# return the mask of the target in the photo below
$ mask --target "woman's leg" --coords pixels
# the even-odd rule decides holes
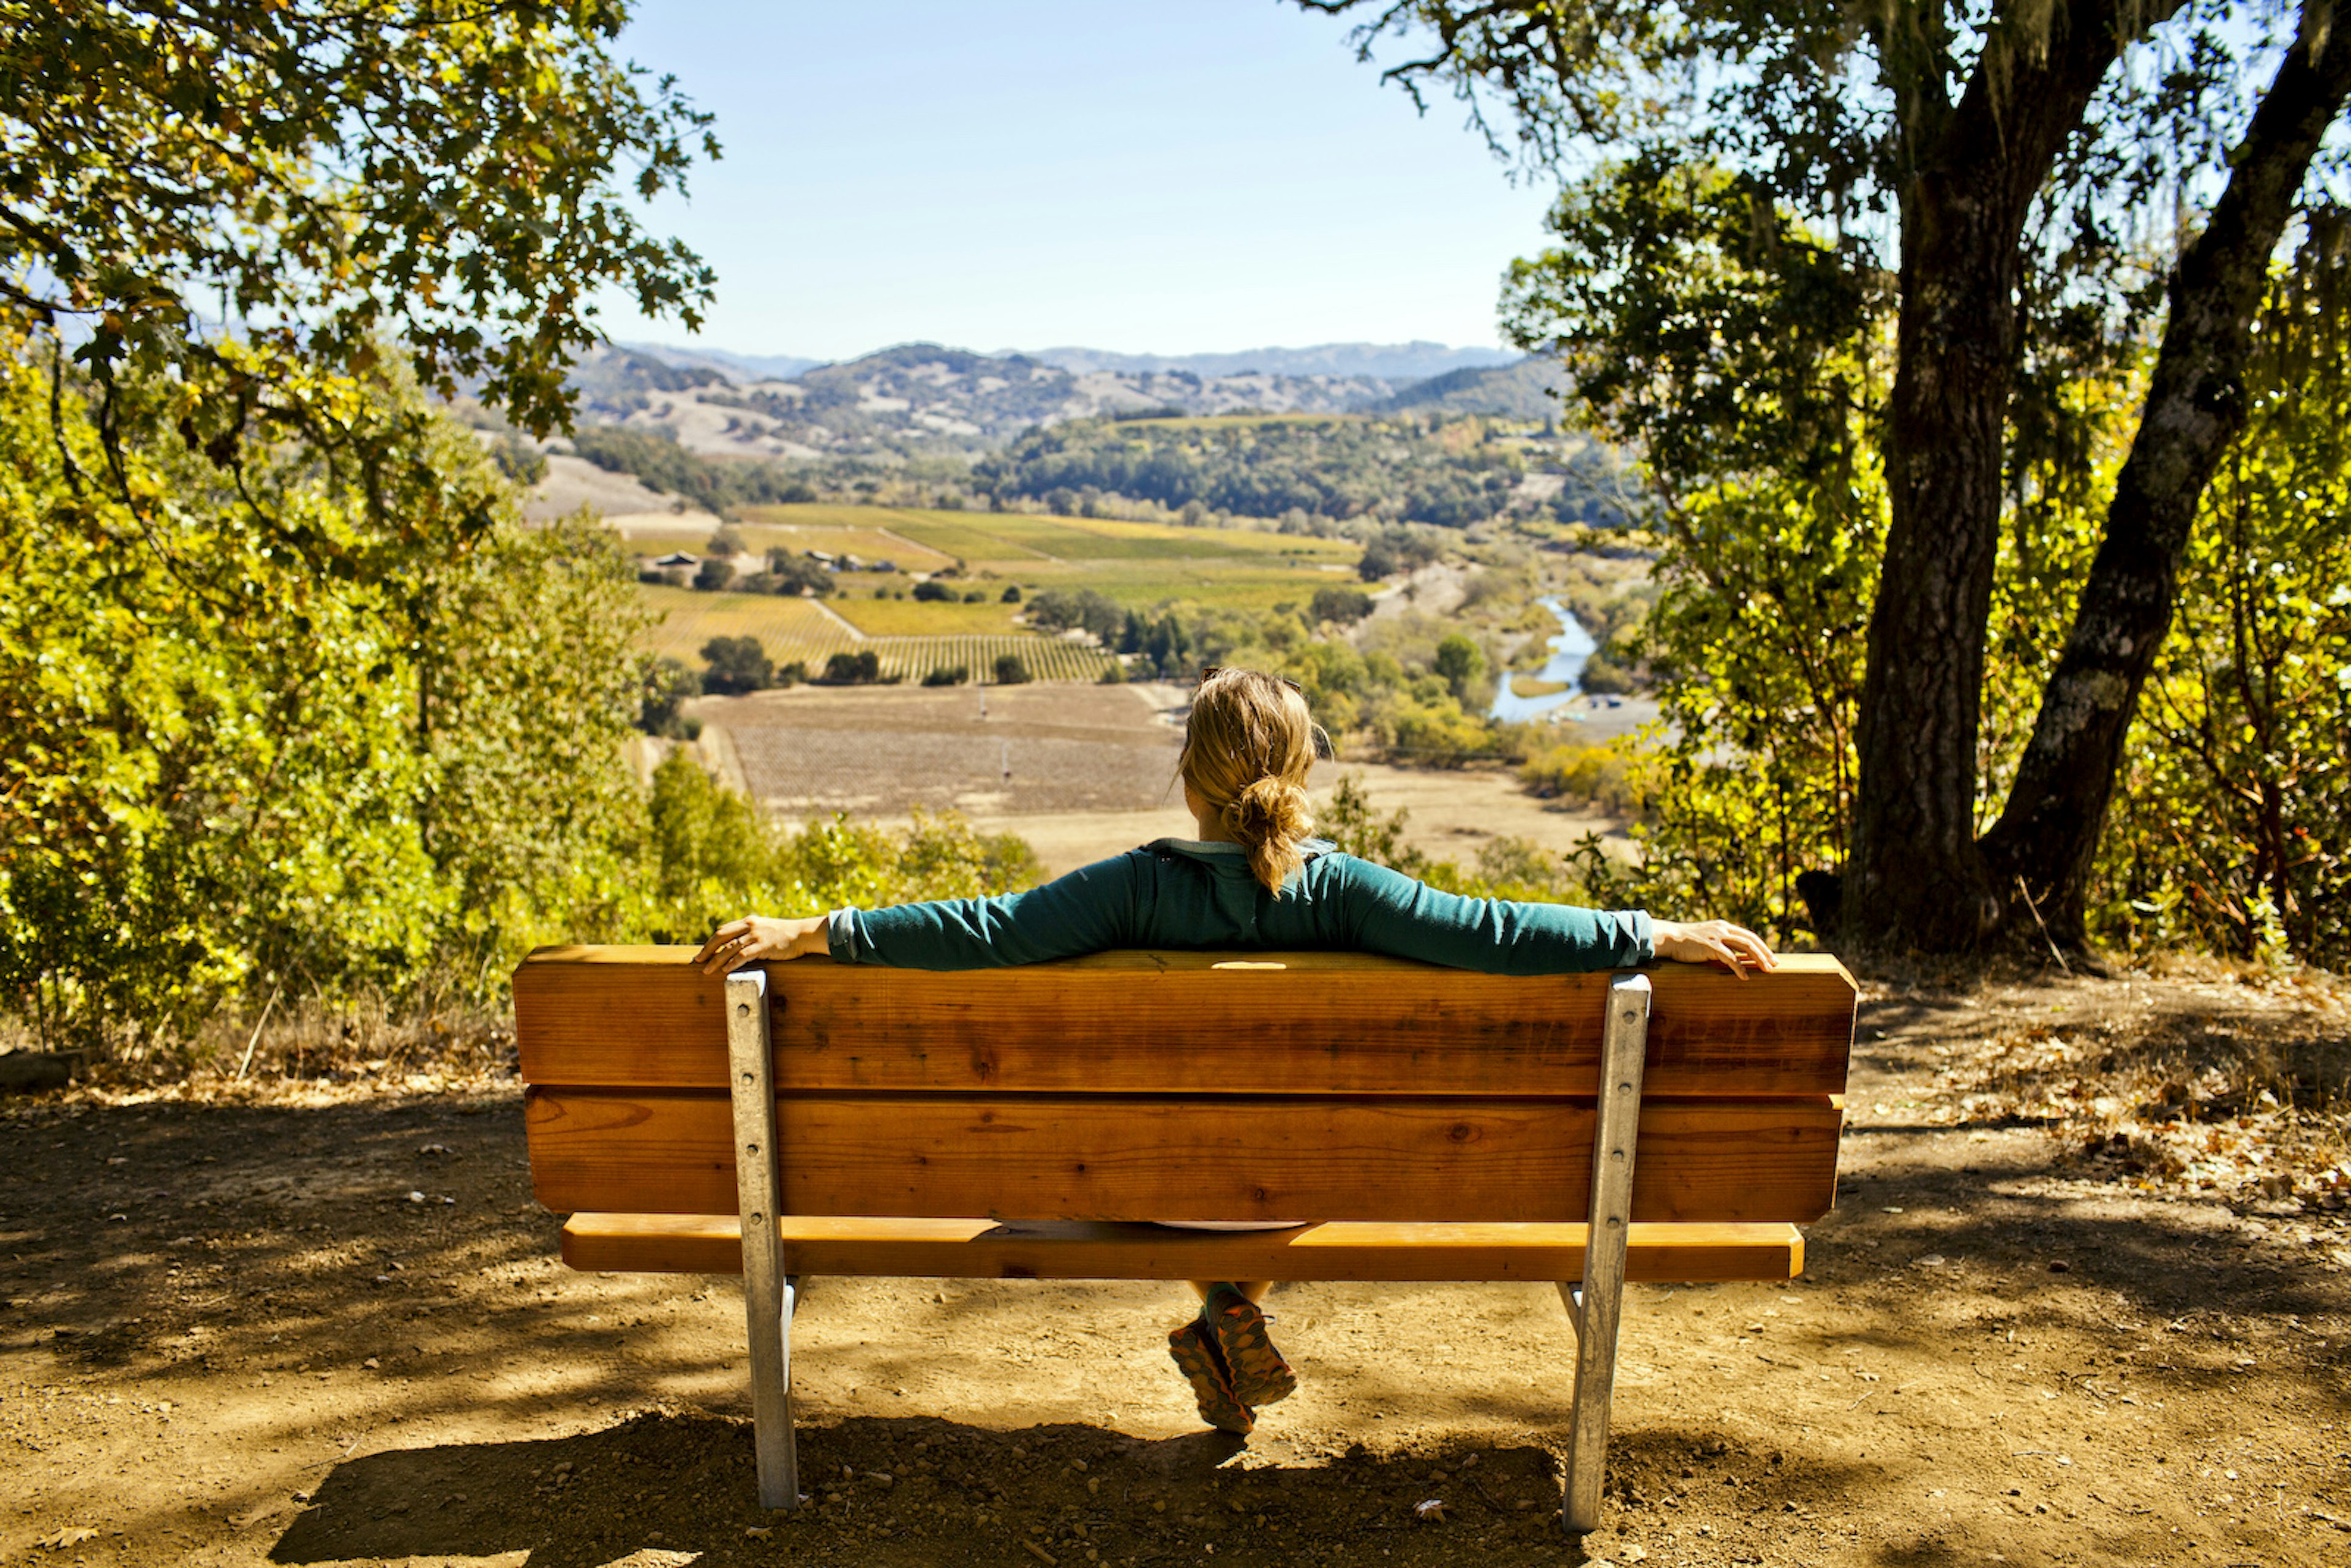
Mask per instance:
[[[1252,1303],[1260,1302],[1272,1281],[1190,1281],[1190,1287],[1205,1301],[1218,1285],[1224,1285],[1238,1292]]]
[[[1271,1281],[1192,1281],[1204,1301],[1200,1321],[1205,1323],[1226,1366],[1234,1395],[1242,1405],[1255,1408],[1288,1397],[1296,1389],[1295,1373],[1271,1341],[1267,1327],[1269,1319],[1258,1305]]]

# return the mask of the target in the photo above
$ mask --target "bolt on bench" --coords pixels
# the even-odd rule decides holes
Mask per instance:
[[[800,960],[705,977],[687,947],[562,946],[536,950],[513,977],[536,1197],[563,1213],[563,1260],[584,1270],[744,1274],[761,1502],[798,1505],[788,1338],[799,1276],[1556,1282],[1579,1340],[1562,1514],[1575,1531],[1597,1525],[1624,1282],[1786,1280],[1802,1271],[1802,1222],[1831,1208],[1856,991],[1834,957],[1795,956],[1754,979],[1679,964],[1633,973],[1507,978],[1354,953],[1118,952],[1023,967],[942,973]],[[1296,1219],[1319,1223],[1273,1232],[1183,1232],[1148,1221]]]

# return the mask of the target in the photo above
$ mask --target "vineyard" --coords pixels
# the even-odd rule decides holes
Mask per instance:
[[[777,667],[798,662],[813,673],[834,653],[872,650],[878,656],[883,679],[918,682],[933,670],[963,667],[971,679],[992,679],[995,660],[1005,653],[1019,656],[1033,680],[1098,681],[1113,661],[1108,653],[1083,643],[1022,632],[858,637],[811,600],[779,596],[696,592],[681,589],[648,586],[641,590],[648,608],[662,618],[646,633],[643,643],[654,653],[698,664],[702,646],[713,637],[754,636]]]

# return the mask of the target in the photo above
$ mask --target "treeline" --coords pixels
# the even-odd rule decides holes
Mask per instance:
[[[1516,449],[1493,442],[1485,423],[1333,418],[1247,421],[1074,421],[1029,431],[1001,455],[975,465],[974,484],[989,494],[1051,502],[1054,511],[1072,510],[1088,493],[1119,496],[1179,511],[1190,506],[1242,517],[1278,517],[1294,512],[1333,521],[1362,517],[1415,521],[1458,528],[1494,517],[1508,507],[1527,465]]]

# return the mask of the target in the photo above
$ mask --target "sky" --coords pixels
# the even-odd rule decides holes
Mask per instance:
[[[1354,58],[1344,23],[1272,0],[863,0],[841,3],[643,0],[620,49],[716,113],[724,160],[692,172],[689,201],[660,200],[649,213],[655,232],[682,237],[716,268],[716,300],[697,340],[674,320],[645,322],[617,295],[602,318],[611,337],[835,360],[914,340],[987,350],[1076,346],[1165,355],[1357,340],[1496,347],[1499,279],[1510,259],[1541,248],[1545,190],[1515,184],[1450,99],[1417,115],[1408,96]]]

